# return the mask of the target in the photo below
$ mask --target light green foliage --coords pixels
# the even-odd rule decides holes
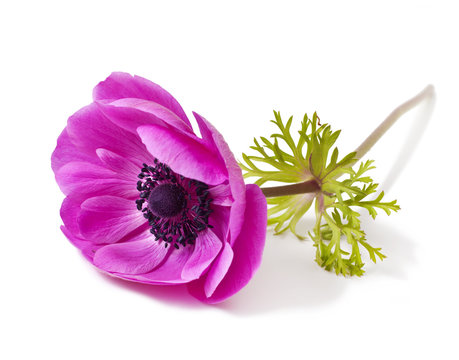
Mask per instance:
[[[359,208],[366,209],[374,219],[379,208],[389,214],[400,209],[395,200],[390,202],[383,202],[384,192],[380,192],[374,200],[368,199],[369,195],[376,193],[378,185],[365,173],[374,168],[372,160],[361,163],[356,171],[352,168],[356,164],[355,151],[338,160],[340,151],[334,145],[341,131],[333,132],[328,124],[321,125],[316,112],[310,120],[306,114],[301,123],[301,128],[295,141],[291,134],[292,117],[284,124],[279,113],[274,111],[275,120],[271,120],[281,131],[272,135],[270,140],[261,136],[260,141],[254,138],[254,146],[250,147],[257,152],[256,156],[243,155],[244,164],[240,164],[246,178],[251,177],[257,178],[255,183],[261,186],[267,182],[292,183],[314,180],[320,185],[320,192],[268,198],[268,225],[273,225],[276,235],[290,229],[299,239],[305,239],[296,230],[297,223],[315,202],[316,223],[309,235],[314,242],[317,263],[327,270],[334,270],[337,274],[362,276],[364,264],[360,250],[365,249],[373,262],[385,258],[378,248],[372,247],[367,241],[361,226]]]

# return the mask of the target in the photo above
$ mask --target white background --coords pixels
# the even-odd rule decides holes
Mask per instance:
[[[375,2],[335,1],[168,1],[74,1],[14,1],[0,4],[1,248],[0,359],[224,359],[245,358],[328,359],[397,359],[423,356],[448,359],[457,358],[458,289],[457,268],[459,253],[457,223],[457,146],[459,82],[458,26],[456,2],[394,1]],[[383,184],[389,198],[397,198],[403,210],[389,217],[382,214],[375,222],[363,215],[369,241],[381,246],[388,257],[382,264],[367,264],[367,274],[361,278],[343,278],[324,271],[313,262],[314,250],[310,241],[300,242],[290,234],[275,236],[269,231],[262,266],[249,285],[223,305],[205,306],[188,296],[185,289],[141,286],[110,279],[94,270],[60,233],[59,207],[63,197],[55,183],[49,158],[68,116],[91,101],[92,87],[114,71],[125,71],[151,79],[172,92],[190,116],[192,109],[202,114],[220,130],[237,156],[247,150],[254,136],[269,135],[273,108],[300,120],[304,112],[318,112],[322,120],[343,131],[339,141],[341,152],[350,151],[395,107],[430,83],[436,86],[437,100],[429,123],[425,105],[405,116],[368,154],[379,168],[372,175]],[[308,216],[300,226],[304,232],[313,221]]]

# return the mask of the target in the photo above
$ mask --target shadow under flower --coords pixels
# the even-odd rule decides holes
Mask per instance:
[[[366,276],[370,278],[374,276],[389,276],[393,278],[402,279],[406,278],[408,270],[416,264],[416,242],[407,237],[395,228],[390,225],[391,219],[388,219],[385,224],[378,222],[378,218],[375,222],[369,215],[365,214],[362,217],[362,222],[369,242],[374,245],[382,248],[382,252],[388,257],[383,261],[379,261],[375,264],[368,261],[367,264]],[[385,216],[384,213],[379,216]]]
[[[374,276],[386,276],[403,279],[407,270],[415,261],[415,247],[413,242],[394,228],[376,223],[370,218],[362,215],[363,227],[367,230],[368,238],[371,243],[382,247],[384,253],[388,258],[375,264],[368,259],[366,263],[366,273],[362,278],[338,276],[319,267],[314,260],[315,248],[310,240],[299,241],[289,235],[281,236],[268,235],[262,266],[250,284],[238,294],[224,303],[217,306],[221,309],[235,315],[243,316],[259,314],[287,309],[298,308],[309,309],[327,305],[339,299],[352,282],[374,281]]]
[[[322,306],[334,301],[342,294],[345,289],[347,280],[332,273],[325,271],[314,262],[315,248],[310,240],[300,241],[289,234],[276,236],[269,230],[262,264],[258,272],[246,288],[223,304],[217,306],[222,309],[235,315],[243,315],[258,314],[296,307],[307,308]]]
[[[161,285],[152,285],[128,281],[110,276],[101,272],[98,272],[103,278],[115,285],[127,290],[136,292],[153,299],[170,305],[183,307],[193,309],[206,308],[207,306],[196,299],[189,294],[186,285],[177,285],[173,286]]]

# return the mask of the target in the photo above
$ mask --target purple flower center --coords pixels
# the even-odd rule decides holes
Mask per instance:
[[[172,246],[179,250],[179,245],[185,246],[194,244],[199,232],[212,227],[209,223],[209,215],[213,212],[210,208],[212,199],[209,195],[209,187],[205,183],[176,174],[166,165],[156,160],[154,166],[144,164],[138,177],[137,188],[140,197],[136,201],[137,209],[142,212],[151,227],[150,232],[155,236],[155,240],[164,242],[165,247]]]
[[[173,217],[180,213],[182,209],[186,206],[186,202],[185,195],[183,189],[179,186],[175,184],[165,183],[155,187],[151,190],[150,195],[148,199],[148,207],[154,215],[161,217]]]

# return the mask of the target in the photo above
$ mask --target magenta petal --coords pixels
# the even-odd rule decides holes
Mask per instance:
[[[133,179],[137,180],[137,176],[141,170],[141,166],[135,164],[131,161],[111,151],[102,148],[96,150],[97,155],[104,165],[111,170],[116,173],[120,178],[124,178],[132,183]]]
[[[93,95],[94,100],[113,100],[127,98],[134,98],[147,100],[155,102],[170,110],[180,118],[190,127],[192,127],[187,117],[179,103],[175,99],[175,98],[160,86],[146,79],[139,76],[132,76],[129,74],[121,72],[113,72],[106,80],[101,82],[94,88]]]
[[[83,108],[78,111],[68,119],[68,123],[67,130],[69,138],[78,150],[88,155],[96,157],[96,150],[100,148],[106,149],[131,160],[137,164],[150,163],[154,160],[140,141],[137,135],[123,129],[111,122],[99,109],[94,103]]]
[[[230,186],[227,184],[219,184],[221,185],[214,186],[209,188],[209,190],[210,197],[214,200],[211,202],[215,205],[226,206],[231,206],[233,203],[233,198],[232,198]]]
[[[154,236],[150,234],[146,239],[122,243],[114,244],[105,246],[96,252],[94,259],[94,264],[99,268],[110,273],[115,272],[126,274],[141,274],[146,273],[152,270],[162,262],[168,251],[163,244],[154,240]]]
[[[64,200],[61,206],[60,213],[62,219],[67,230],[72,233],[76,236],[81,236],[77,220],[81,208],[81,200],[79,201],[71,197],[67,196]]]
[[[89,155],[78,150],[75,146],[71,141],[69,137],[66,129],[64,129],[60,135],[57,141],[57,145],[52,155],[51,160],[52,168],[55,173],[64,165],[69,162],[76,161],[82,161],[92,163],[99,163],[97,157]]]
[[[230,216],[230,206],[224,206],[212,205],[211,210],[213,211],[209,217],[209,223],[212,227],[212,230],[222,242],[227,242],[228,235],[228,224]]]
[[[71,231],[64,226],[61,226],[61,230],[71,243],[80,250],[85,257],[91,262],[93,261],[94,253],[95,255],[96,251],[102,247],[102,245],[98,245],[86,240],[82,239],[76,235]]]
[[[223,163],[216,154],[213,153],[202,144],[196,136],[192,137],[181,132],[154,125],[140,126],[137,131],[143,142],[151,154],[162,162],[166,164],[175,172],[189,178],[201,181],[210,185],[215,185],[224,182],[227,178],[227,171]]]
[[[199,278],[218,254],[222,246],[222,242],[218,238],[209,228],[207,230],[200,232],[196,240],[195,241],[194,250],[191,256],[185,265],[182,272],[182,279],[190,281]]]
[[[150,124],[162,126],[169,126],[188,133],[192,133],[192,128],[174,113],[168,109],[156,103],[142,99],[129,98],[125,99],[121,99],[110,102],[102,101],[98,101],[97,104],[102,112],[114,123],[122,128],[136,134],[137,127]]]
[[[266,199],[262,192],[258,186],[253,184],[247,185],[247,201],[245,215],[245,219],[239,236],[234,243],[233,248],[234,255],[233,260],[227,272],[210,297],[206,297],[202,279],[190,284],[189,288],[191,293],[200,300],[209,303],[217,303],[222,301],[236,293],[246,285],[252,277],[260,265],[265,242],[267,218],[267,208]],[[221,262],[222,269],[211,270],[209,274],[214,271],[224,271],[226,263]],[[216,266],[220,265],[220,262],[213,265]],[[216,287],[214,282],[212,287]]]
[[[169,254],[164,262],[154,270],[145,274],[133,275],[126,275],[119,273],[114,273],[115,276],[125,279],[138,282],[153,284],[179,284],[186,283],[189,281],[182,278],[182,271],[185,265],[191,256],[193,251],[193,246],[187,246],[185,247],[181,247],[177,249],[169,247]]]
[[[56,174],[56,179],[63,193],[67,195],[71,194],[73,198],[85,199],[89,197],[100,195],[115,195],[131,199],[138,196],[138,192],[136,189],[136,179],[135,175],[129,180],[120,178],[118,174],[104,167],[84,162],[70,162],[60,168]]]
[[[226,274],[233,260],[234,254],[232,249],[229,243],[225,243],[224,247],[218,257],[217,257],[204,282],[204,288],[205,296],[208,298],[212,296],[215,290],[222,280]]]
[[[134,201],[114,196],[100,196],[90,198],[83,202],[81,206],[81,211],[78,218],[78,222],[81,233],[85,239],[90,240],[96,243],[114,243],[120,240],[144,224],[145,220],[141,213],[137,210]]]
[[[232,245],[239,234],[244,220],[244,211],[246,199],[245,196],[245,184],[242,175],[242,171],[229,147],[220,133],[205,119],[195,112],[194,114],[204,140],[208,143],[214,145],[218,150],[224,161],[227,168],[229,178],[229,182],[231,186],[231,191],[234,202],[231,208],[231,214],[229,222],[229,229],[230,233],[229,240]]]

